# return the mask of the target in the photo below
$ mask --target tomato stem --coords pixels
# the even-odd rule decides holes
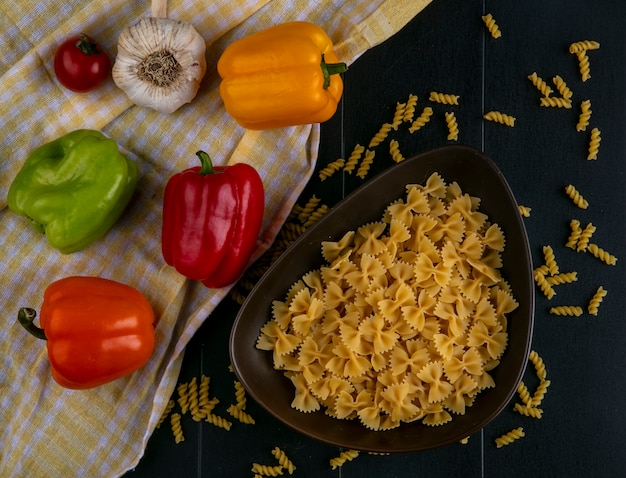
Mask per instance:
[[[19,309],[18,314],[18,320],[21,325],[30,333],[39,339],[48,340],[43,329],[35,325],[33,322],[37,315],[36,311],[34,309],[25,307]]]
[[[205,151],[199,151],[195,153],[199,157],[201,164],[201,168],[199,174],[206,176],[207,175],[215,173],[210,156]]]
[[[79,39],[76,43],[76,47],[82,51],[85,55],[98,54],[102,53],[97,43],[92,39],[82,32]]]

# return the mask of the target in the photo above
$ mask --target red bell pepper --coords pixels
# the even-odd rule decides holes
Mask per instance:
[[[153,352],[155,343],[154,334],[155,317],[150,303],[140,292],[128,285],[98,277],[86,277],[72,276],[52,282],[45,290],[39,319],[40,327],[35,326],[33,322],[37,315],[35,309],[21,308],[18,313],[18,320],[29,332],[38,338],[46,340],[52,376],[59,385],[71,389],[83,389],[92,388],[129,374],[146,364]]]
[[[191,279],[200,281],[209,288],[219,288],[229,285],[239,278],[245,269],[255,248],[263,217],[264,207],[264,191],[261,179],[255,168],[242,162],[231,166],[213,166],[207,153],[201,151],[197,153],[202,165],[187,169],[171,177],[166,186],[164,197],[162,229],[162,253],[166,263],[172,266],[181,274]]]

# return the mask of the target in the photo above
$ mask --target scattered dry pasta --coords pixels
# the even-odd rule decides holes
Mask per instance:
[[[524,405],[517,403],[514,406],[514,411],[522,415],[530,417],[539,419],[542,417],[543,411],[542,409],[535,407],[537,406]]]
[[[360,453],[356,450],[346,450],[341,452],[338,456],[330,459],[330,465],[333,471],[339,467],[342,467],[347,461],[351,461],[358,457]]]
[[[255,419],[251,416],[241,408],[236,405],[230,405],[226,411],[234,418],[242,423],[247,424],[255,424]]]
[[[483,115],[483,118],[487,120],[505,125],[510,127],[514,127],[514,125],[516,118],[510,115],[502,113],[498,111],[489,111]]]
[[[581,80],[584,82],[588,81],[591,77],[591,72],[590,61],[586,51],[580,51],[575,53],[578,60],[580,75],[581,73]]]
[[[410,94],[407,101],[403,116],[403,122],[412,122],[415,114],[416,106],[418,99],[417,95]]]
[[[390,154],[391,156],[393,161],[397,163],[401,162],[405,160],[405,158],[399,149],[399,142],[396,140],[391,140],[389,144],[390,148]]]
[[[393,119],[391,125],[392,129],[397,130],[399,125],[404,121],[404,117],[407,105],[407,103],[401,103],[397,102],[396,106]]]
[[[580,226],[580,221],[576,219],[572,219],[570,222],[570,226],[571,232],[565,245],[569,248],[576,250],[578,241],[580,237],[582,232],[582,228]]]
[[[599,148],[601,140],[601,134],[599,128],[592,128],[591,133],[588,151],[587,160],[597,160],[598,156]]]
[[[551,285],[556,285],[572,283],[577,281],[577,272],[574,271],[570,272],[556,274],[546,278],[546,281]]]
[[[433,108],[426,106],[423,110],[421,114],[414,120],[409,128],[409,132],[412,133],[422,128],[425,124],[429,122],[431,117],[433,113]]]
[[[507,315],[519,306],[501,275],[501,256],[505,243],[503,231],[478,210],[479,199],[463,193],[457,183],[447,184],[436,172],[428,178],[425,185],[409,184],[405,197],[390,204],[381,219],[347,232],[339,241],[323,241],[321,253],[325,262],[321,267],[306,274],[291,287],[283,300],[274,300],[270,319],[263,325],[255,347],[272,352],[274,368],[282,371],[292,382],[295,390],[292,407],[306,413],[325,408],[325,413],[339,419],[357,419],[369,430],[384,430],[397,427],[403,422],[419,420],[428,425],[437,426],[452,420],[452,414],[463,414],[479,391],[496,385],[489,372],[496,366],[507,345]]]
[[[319,175],[320,180],[323,181],[332,176],[336,172],[344,167],[345,161],[342,157],[327,164],[325,167],[320,170]]]
[[[582,209],[586,209],[589,205],[588,201],[587,201],[573,185],[569,184],[565,189],[566,194],[571,198],[575,205]]]
[[[368,148],[372,149],[377,146],[385,140],[389,134],[393,126],[389,123],[384,123],[379,130],[370,141]]]
[[[536,72],[533,72],[528,78],[536,88],[538,90],[542,93],[544,97],[549,97],[553,90],[542,78],[538,76]]]
[[[457,120],[454,112],[446,112],[445,115],[446,122],[448,129],[448,133],[447,140],[458,141],[459,137],[459,130]]]
[[[568,100],[572,97],[573,93],[564,80],[561,76],[557,75],[553,78],[553,82],[558,91],[561,95],[561,97]]]
[[[344,166],[343,171],[351,174],[356,167],[361,158],[362,155],[365,149],[361,144],[356,144],[354,148]]]
[[[577,131],[585,131],[589,124],[592,115],[591,102],[590,100],[585,100],[581,102],[581,111],[579,117],[578,122],[576,126]]]
[[[572,108],[572,103],[571,99],[562,98],[558,97],[541,97],[540,100],[540,105],[544,107],[553,107],[569,109]]]
[[[523,217],[530,217],[532,209],[530,207],[522,205],[518,205],[518,209],[520,213]]]
[[[572,306],[566,305],[564,306],[557,306],[550,308],[549,312],[554,315],[567,316],[578,316],[582,315],[583,311],[580,306]]]
[[[586,250],[590,253],[595,257],[599,259],[608,265],[615,266],[617,261],[617,257],[600,247],[596,244],[591,243],[587,246]]]
[[[545,264],[548,269],[549,273],[552,275],[558,274],[559,268],[555,258],[554,252],[551,246],[547,245],[542,248],[543,251]]]
[[[600,285],[590,300],[587,307],[588,312],[590,315],[597,316],[599,309],[601,303],[608,292]]]
[[[528,388],[523,381],[520,381],[519,386],[518,384],[517,392],[520,398],[524,405],[529,406],[532,398],[530,392]]]
[[[181,415],[178,413],[172,413],[170,417],[171,428],[175,438],[175,443],[177,444],[185,440],[184,436],[181,423]]]
[[[593,234],[596,230],[596,227],[592,223],[588,223],[584,229],[581,232],[577,242],[576,249],[577,252],[582,252],[587,250],[590,240]]]
[[[373,162],[375,155],[375,151],[369,149],[365,151],[365,154],[357,170],[356,176],[360,178],[364,179],[368,173]]]
[[[502,36],[500,29],[492,15],[492,14],[488,13],[488,14],[481,17],[484,23],[492,37],[496,39]]]
[[[251,471],[262,476],[267,476],[274,477],[278,476],[283,475],[283,468],[281,465],[277,465],[273,466],[262,464],[257,463],[253,463]]]
[[[547,392],[547,389],[551,384],[550,380],[545,379],[541,379],[539,384],[533,395],[530,403],[530,407],[538,407],[543,400]]]
[[[525,436],[525,432],[521,426],[503,434],[495,439],[495,443],[498,448],[508,445],[521,438]]]
[[[286,469],[289,474],[293,474],[293,472],[297,469],[293,463],[282,449],[276,446],[272,451],[272,455],[276,458],[281,466]]]
[[[539,380],[545,380],[547,377],[547,372],[545,364],[543,360],[539,354],[535,350],[531,350],[529,354],[529,360],[533,365],[536,374]]]
[[[432,91],[434,92],[430,92],[429,100],[435,102],[443,104],[452,105],[459,105],[459,95],[446,94]]]
[[[599,41],[587,40],[579,41],[570,44],[569,48],[569,52],[573,54],[581,51],[594,50],[599,49],[600,45]]]

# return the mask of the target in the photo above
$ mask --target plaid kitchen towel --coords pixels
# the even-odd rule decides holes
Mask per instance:
[[[195,153],[199,148],[208,151],[217,165],[246,162],[258,168],[266,189],[266,210],[256,258],[269,247],[314,169],[319,141],[319,124],[265,131],[246,131],[225,113],[218,91],[217,59],[230,42],[258,30],[286,21],[305,20],[321,25],[333,39],[338,56],[349,65],[366,50],[392,36],[432,0],[170,0],[168,17],[190,22],[207,42],[207,72],[195,100],[169,115],[133,105],[110,79],[93,93],[75,94],[60,86],[53,72],[53,52],[66,37],[83,32],[95,37],[114,61],[120,30],[151,12],[148,0],[27,0],[0,3],[0,117],[2,128],[0,139],[0,271],[3,314],[0,332],[0,475],[4,477],[118,476],[136,466],[176,384],[185,345],[227,292],[226,288],[213,291],[185,279],[163,262],[160,245],[160,220],[164,186],[171,175],[195,164]],[[132,375],[90,390],[74,391],[62,388],[52,380],[45,346],[16,324],[17,309],[26,306],[40,309],[43,291],[50,282],[71,275],[103,276],[134,286],[150,300],[158,318],[155,352],[147,365]],[[29,153],[36,147],[80,127],[96,129],[115,140],[123,152],[138,165],[140,177],[136,192],[127,210],[104,238],[82,251],[64,256],[50,247],[44,237],[30,228],[28,221],[8,210],[6,200],[9,186]]]

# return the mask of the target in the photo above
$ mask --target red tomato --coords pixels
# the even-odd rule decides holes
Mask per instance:
[[[54,67],[55,73],[60,83],[67,88],[75,92],[86,92],[92,90],[101,84],[108,76],[111,69],[111,64],[108,56],[93,39],[81,33],[82,35],[70,38],[62,43],[57,50],[54,60]]]

